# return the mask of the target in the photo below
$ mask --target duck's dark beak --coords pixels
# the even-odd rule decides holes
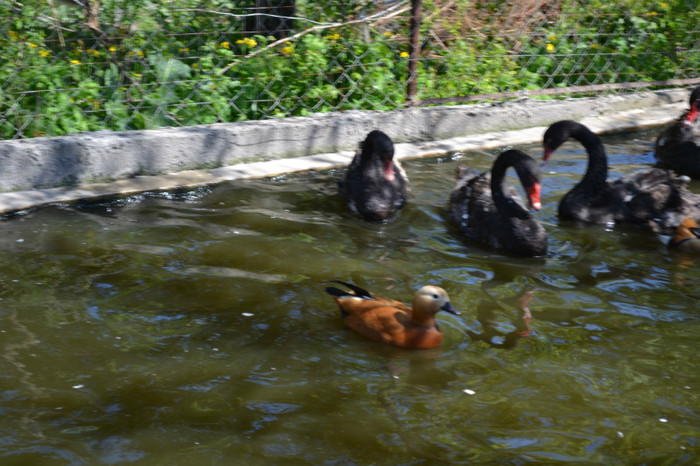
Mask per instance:
[[[452,306],[449,302],[446,302],[440,309],[440,310],[456,315],[461,315],[461,313],[454,308]]]

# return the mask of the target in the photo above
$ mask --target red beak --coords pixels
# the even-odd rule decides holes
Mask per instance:
[[[531,187],[527,189],[527,194],[529,199],[530,205],[534,210],[540,210],[542,206],[540,201],[541,185],[538,183],[534,183]]]
[[[548,148],[546,146],[544,147],[543,160],[541,166],[543,166],[547,163],[553,152],[553,151]]]
[[[393,161],[389,160],[383,162],[384,168],[383,172],[384,176],[384,179],[389,182],[391,182],[395,180],[394,166]]]
[[[699,112],[698,107],[698,103],[694,102],[691,106],[690,110],[686,116],[685,120],[683,123],[684,126],[689,126],[695,121],[698,116]]]

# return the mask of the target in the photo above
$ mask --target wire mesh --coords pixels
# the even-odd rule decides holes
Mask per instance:
[[[126,130],[274,118],[353,109],[390,110],[406,106],[474,102],[531,95],[627,92],[655,86],[684,85],[700,82],[700,24],[697,0],[654,1],[642,0],[616,2],[561,0],[423,0],[415,58],[410,53],[412,1],[406,0],[238,0],[100,0],[10,0],[0,4],[0,137],[6,139],[56,135],[105,129]],[[410,62],[417,66],[413,89],[408,87]]]

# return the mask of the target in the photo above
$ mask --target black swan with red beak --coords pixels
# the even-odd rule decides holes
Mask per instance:
[[[457,179],[455,187],[450,195],[448,217],[466,237],[474,239],[491,247],[524,256],[544,256],[547,252],[547,238],[545,230],[522,203],[514,187],[504,184],[506,172],[509,167],[514,168],[527,194],[530,206],[537,211],[540,207],[541,174],[537,163],[530,156],[518,150],[508,150],[500,155],[495,161],[491,170],[480,174],[475,170],[461,166],[457,167]]]
[[[389,136],[379,130],[372,130],[360,145],[359,149],[349,166],[344,177],[338,184],[340,196],[344,197],[349,208],[354,212],[371,221],[383,221],[388,219],[404,206],[408,197],[408,178],[398,162],[394,160],[394,145]]]
[[[560,201],[558,212],[560,218],[599,224],[631,223],[648,227],[660,233],[669,234],[687,217],[700,219],[700,196],[689,192],[686,187],[690,179],[685,176],[678,176],[667,170],[656,168],[642,170],[612,181],[607,181],[608,169],[607,158],[604,147],[599,137],[582,124],[568,119],[554,123],[546,130],[543,141],[545,164],[556,149],[571,137],[585,146],[589,161],[584,177]]]
[[[661,133],[656,141],[655,156],[661,165],[673,169],[676,173],[689,176],[700,180],[700,117],[700,85],[691,92],[689,103],[689,109],[685,112],[670,126]]]

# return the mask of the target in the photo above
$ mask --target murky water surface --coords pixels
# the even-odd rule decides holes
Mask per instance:
[[[586,463],[693,464],[700,461],[700,282],[700,258],[670,252],[652,235],[631,229],[563,224],[556,219],[556,203],[585,169],[586,159],[579,145],[567,143],[546,167],[542,210],[538,215],[549,233],[550,255],[544,260],[516,258],[462,242],[445,221],[445,208],[458,162],[486,170],[498,150],[404,162],[414,188],[409,206],[389,224],[370,224],[352,217],[334,193],[339,172],[308,173],[271,180],[239,181],[190,192],[138,196],[107,203],[49,207],[3,219],[0,225],[0,464],[432,464],[437,462],[518,464],[575,460]],[[408,301],[417,287],[430,282],[445,287],[462,316],[438,315],[445,337],[440,350],[412,351],[394,349],[364,340],[344,328],[334,301],[323,292],[330,278],[351,281],[376,292]],[[651,144],[658,130],[605,137],[613,176],[653,164]],[[533,287],[531,336],[519,337],[518,296]],[[539,145],[524,148],[539,159]]]

